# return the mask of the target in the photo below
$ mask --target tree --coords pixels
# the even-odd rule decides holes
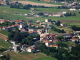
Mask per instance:
[[[74,55],[75,60],[80,60],[80,45],[79,43],[76,47],[72,47],[71,52],[72,55]]]
[[[60,26],[60,21],[57,21],[56,25],[59,26]]]
[[[41,12],[37,14],[41,16],[45,14]]]
[[[64,39],[64,37],[62,36],[57,36],[56,39],[59,39],[62,43],[62,39]]]
[[[7,53],[6,60],[10,60],[10,55],[8,54]]]

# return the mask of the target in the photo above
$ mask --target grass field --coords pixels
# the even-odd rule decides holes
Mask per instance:
[[[51,18],[53,20],[72,20],[79,21],[80,19],[79,15],[80,17],[80,12],[79,14],[80,11],[70,11],[67,9],[57,9],[57,7],[51,8],[33,8],[38,10],[40,11],[33,11],[34,13],[38,12],[36,13],[43,12],[47,13],[45,12],[50,13],[59,12],[63,11],[63,10],[73,14],[74,13],[76,13],[76,17],[72,16],[66,17],[40,17],[42,16],[38,17],[29,17],[17,15],[14,14],[20,14],[31,13],[29,10],[21,9],[10,8],[9,6],[0,6],[0,18],[8,19],[13,20],[21,19],[24,20],[34,20],[32,21],[40,20],[44,21],[46,19]],[[75,23],[70,23],[73,24]],[[75,25],[77,24],[76,22]],[[69,23],[69,22],[68,21],[68,23]]]
[[[0,33],[5,35],[8,36],[9,32],[7,31],[0,31]]]
[[[10,44],[6,42],[1,39],[0,40],[0,47],[5,48],[9,48],[11,45]]]
[[[51,59],[55,60],[53,59],[57,60],[57,59],[49,57],[42,53],[36,53],[36,56],[35,53],[30,53],[26,52],[20,53],[16,53],[12,51],[5,53],[2,54],[10,54],[11,58],[11,60],[34,60],[38,58],[43,58],[44,56],[44,60],[47,60],[45,58],[46,56],[46,58],[51,60]]]
[[[51,13],[58,12],[62,11],[62,9],[57,9],[57,7],[53,7],[55,8],[34,8],[40,11],[38,12],[42,11],[41,12]],[[34,10],[33,12],[35,12]]]
[[[26,19],[24,20],[28,19],[24,17],[26,16],[15,15],[18,14],[26,14],[24,13],[28,14],[26,13],[31,13],[29,10],[21,9],[10,8],[9,6],[0,6],[0,18],[8,19],[12,20],[21,19]]]
[[[40,57],[42,58],[33,59],[36,60],[57,60],[57,59],[50,57]]]

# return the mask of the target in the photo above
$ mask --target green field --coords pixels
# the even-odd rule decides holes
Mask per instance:
[[[5,35],[8,36],[9,32],[7,31],[0,31],[0,33]]]
[[[36,60],[57,60],[57,59],[50,57],[40,57],[42,58],[33,59]]]
[[[30,53],[26,52],[20,53],[16,53],[12,51],[4,53],[3,54],[7,55],[5,54],[9,54],[11,56],[10,60],[34,60],[38,59],[41,60],[39,59],[43,60],[42,59],[46,60],[46,58],[49,60],[57,60],[57,59],[44,55],[46,54],[40,53]],[[35,56],[35,54],[36,54],[36,55]]]
[[[53,7],[53,8],[34,8],[40,11],[39,12],[54,13],[54,12],[61,12],[62,11],[62,9],[57,9],[57,7]],[[36,11],[33,11],[33,12],[36,12]],[[38,12],[38,11],[37,12]]]
[[[18,14],[23,14],[32,13],[28,10],[22,9],[11,8],[8,6],[0,6],[0,18],[8,19],[12,20],[21,19],[26,19],[24,20],[28,19],[24,17],[26,16],[15,15]]]
[[[12,45],[10,44],[9,43],[4,41],[1,39],[0,40],[0,47],[4,48],[8,48]]]

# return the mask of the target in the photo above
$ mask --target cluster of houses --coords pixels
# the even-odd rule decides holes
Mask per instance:
[[[17,3],[9,1],[10,0],[2,0],[1,3],[3,5],[7,5],[7,3],[12,4],[17,4]]]
[[[80,37],[80,36],[78,36],[77,37],[73,35],[72,33],[66,34],[52,34],[48,33],[48,26],[45,24],[52,24],[51,21],[51,19],[45,19],[45,22],[41,22],[41,20],[37,20],[36,23],[38,23],[42,26],[44,26],[44,28],[40,29],[30,28],[33,27],[38,27],[38,24],[37,26],[33,24],[30,24],[32,23],[26,20],[17,20],[13,21],[16,23],[14,25],[6,27],[2,27],[2,30],[8,31],[10,29],[14,30],[17,26],[18,28],[21,32],[27,32],[32,35],[39,34],[40,36],[40,40],[37,41],[40,42],[44,44],[48,47],[54,47],[58,48],[59,46],[55,43],[58,42],[59,42],[59,40],[55,38],[58,36],[62,36],[69,41],[71,40],[72,42],[79,41],[79,38],[78,37]],[[23,46],[17,45],[15,41],[11,41],[12,45],[13,43],[13,48],[15,52],[19,51],[19,50],[27,52],[35,52],[36,48],[35,45],[29,46],[25,44],[21,45]],[[12,21],[8,20],[0,19],[0,23],[4,23],[6,21],[10,22]],[[27,29],[23,28],[25,27],[24,23],[27,23],[28,27]],[[64,26],[66,24],[62,23],[61,22],[61,26]],[[5,41],[10,41],[7,39],[5,39]],[[58,21],[53,22],[55,23]]]
[[[44,34],[40,35],[40,42],[42,42],[48,47],[54,47],[58,48],[59,46],[54,43],[59,42],[59,40],[55,38],[58,36],[62,36],[69,41],[71,40],[73,42],[77,41],[78,43],[79,39],[78,37],[80,36],[77,37],[72,35],[74,34],[68,33],[70,34],[52,34],[46,33],[48,34]]]
[[[43,14],[46,16],[50,16],[57,17],[64,16],[64,14],[68,13],[65,11],[62,12],[58,12],[50,14],[46,13]]]

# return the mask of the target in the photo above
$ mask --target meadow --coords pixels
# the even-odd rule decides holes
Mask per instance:
[[[8,6],[0,6],[0,18],[11,20],[15,20],[20,19],[24,20],[25,19],[26,20],[25,16],[15,15],[18,14],[23,14],[32,13],[28,10],[22,9],[11,8]]]
[[[7,37],[9,33],[10,35],[10,32],[6,31],[0,31],[0,33],[6,35]]]
[[[40,57],[42,58],[33,59],[36,60],[57,60],[57,59],[50,57]]]
[[[37,10],[33,11],[33,13],[40,13],[38,12],[50,13],[59,12],[66,11],[66,12],[74,14],[75,12],[76,16],[60,17],[49,17],[51,16],[47,17],[41,17],[43,16],[38,17],[32,16],[34,17],[30,17],[18,15],[15,14],[24,14],[31,13],[31,11],[29,10],[21,9],[11,8],[8,6],[0,6],[0,18],[3,18],[9,20],[15,20],[19,19],[24,20],[34,20],[32,21],[40,20],[45,21],[45,19],[51,18],[53,20],[71,20],[80,21],[80,12],[79,14],[80,11],[79,10],[75,11],[70,11],[67,9],[57,9],[57,7],[49,8],[33,8]],[[70,23],[73,24],[75,23]],[[76,22],[75,24],[77,24]],[[68,21],[68,23],[69,23],[69,22]],[[78,22],[78,24],[79,24],[79,23]]]
[[[5,40],[0,39],[0,47],[4,48],[8,48],[12,45],[10,44],[9,43],[4,41]]]
[[[50,57],[49,57],[42,53],[32,53],[26,52],[20,53],[16,53],[12,51],[6,53],[2,53],[6,55],[7,54],[8,54],[12,57],[9,59],[14,60],[34,60],[40,58],[38,59],[43,58],[45,59],[43,60],[46,60],[46,58],[49,59],[53,59],[57,60],[57,59]]]

